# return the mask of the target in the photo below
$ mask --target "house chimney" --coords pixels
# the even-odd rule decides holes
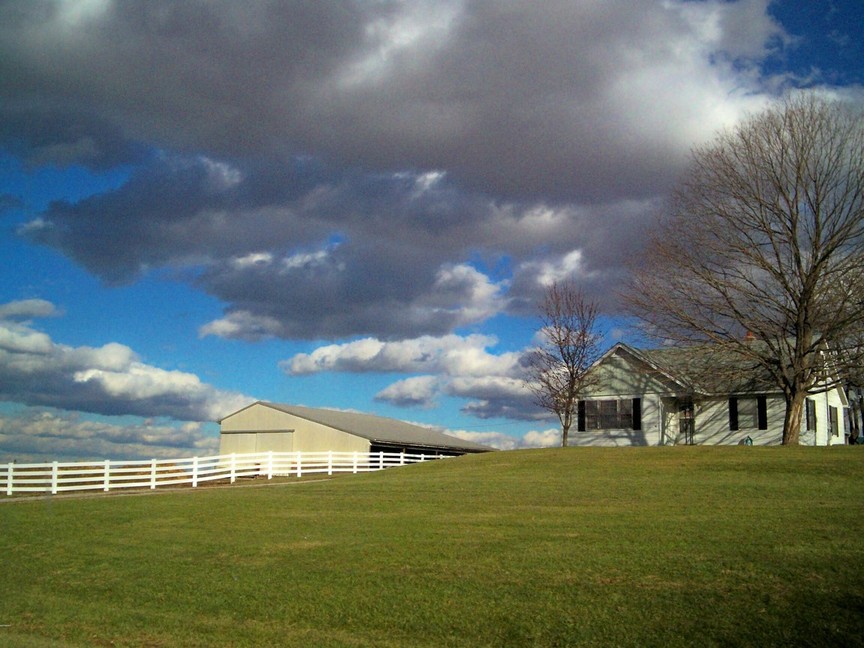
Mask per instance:
[[[744,338],[745,342],[751,342],[755,340],[755,336],[751,331],[747,331],[747,332]]]

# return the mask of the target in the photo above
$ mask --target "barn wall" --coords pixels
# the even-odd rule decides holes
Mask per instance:
[[[340,431],[325,425],[297,417],[291,417],[294,423],[295,435],[295,450],[305,452],[324,452],[328,451],[341,452],[368,452],[370,448],[370,442],[366,439]]]
[[[370,444],[368,440],[293,415],[261,404],[254,404],[249,407],[223,419],[221,423],[221,433],[220,454],[263,452],[269,451],[284,452],[296,451],[303,452],[368,452]]]
[[[220,437],[220,449],[219,454],[223,455],[253,453],[256,452],[256,433],[239,433],[227,434],[223,433]]]
[[[221,432],[283,431],[294,429],[289,419],[293,417],[272,408],[256,403],[227,417],[221,421]]]

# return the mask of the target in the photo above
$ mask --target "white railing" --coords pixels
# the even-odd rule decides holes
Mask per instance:
[[[375,452],[371,453],[309,452],[272,452],[224,455],[180,459],[82,462],[22,463],[0,464],[0,492],[9,496],[21,493],[56,493],[93,490],[107,491],[119,489],[155,489],[159,487],[189,485],[194,488],[202,483],[222,480],[233,483],[239,478],[286,476],[301,476],[318,473],[323,474],[366,472],[442,458],[442,455]]]

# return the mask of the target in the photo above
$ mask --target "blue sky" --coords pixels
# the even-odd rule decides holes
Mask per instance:
[[[0,3],[0,441],[0,460],[166,457],[216,452],[219,418],[256,399],[364,411],[432,425],[503,449],[556,443],[556,425],[533,407],[519,364],[537,328],[534,304],[548,282],[571,278],[603,306],[607,345],[628,335],[614,296],[694,146],[791,92],[806,90],[862,104],[864,45],[860,2],[719,1],[485,2],[406,0],[402,2],[199,2],[30,0]]]

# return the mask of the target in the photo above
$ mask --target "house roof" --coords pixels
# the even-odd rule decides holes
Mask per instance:
[[[375,444],[409,446],[434,450],[459,450],[465,452],[483,452],[495,450],[493,448],[448,435],[433,429],[395,419],[357,412],[308,407],[260,401],[249,406],[260,405],[280,411],[342,431],[368,440]]]
[[[616,353],[625,352],[647,365],[649,369],[672,381],[683,389],[704,395],[715,394],[760,393],[779,391],[768,370],[756,361],[743,355],[730,346],[722,345],[705,345],[648,349],[638,349],[619,342],[604,357]]]

